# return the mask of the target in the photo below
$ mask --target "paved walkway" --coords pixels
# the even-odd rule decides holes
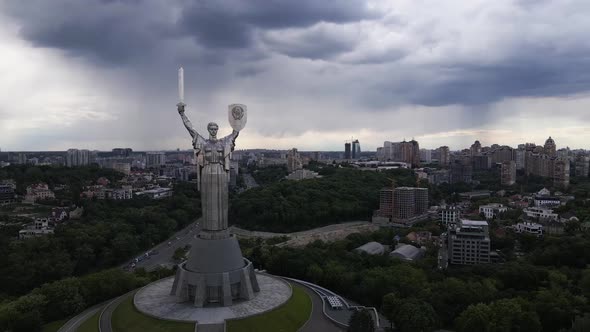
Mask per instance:
[[[111,332],[113,331],[111,323],[112,318],[112,314],[119,304],[129,297],[134,295],[139,290],[134,290],[113,300],[108,304],[104,307],[100,315],[99,322],[99,332]]]
[[[225,307],[206,307],[197,309],[192,305],[187,302],[179,303],[175,296],[169,295],[175,277],[163,279],[153,283],[140,290],[134,298],[134,303],[137,309],[142,313],[164,319],[193,322],[198,322],[201,324],[213,324],[222,323],[228,319],[243,318],[271,310],[286,302],[291,296],[291,289],[285,280],[265,274],[257,274],[257,278],[260,288],[260,292],[256,293],[254,298],[248,301],[244,301],[238,302],[231,306]]]
[[[346,331],[338,327],[325,316],[323,312],[323,303],[320,297],[312,290],[304,285],[300,284],[296,282],[288,281],[293,285],[301,286],[305,292],[309,295],[312,301],[312,312],[310,317],[306,324],[298,332],[315,332],[319,331],[326,332],[341,332]]]
[[[76,332],[79,326],[96,313],[106,304],[102,303],[97,305],[96,305],[87,309],[86,310],[67,321],[63,326],[59,328],[57,332]]]

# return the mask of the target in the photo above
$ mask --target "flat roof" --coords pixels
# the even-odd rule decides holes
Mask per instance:
[[[487,221],[474,220],[462,219],[461,220],[461,224],[467,226],[488,226],[488,225]]]

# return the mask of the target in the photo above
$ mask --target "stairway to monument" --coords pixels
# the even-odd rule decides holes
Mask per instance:
[[[225,323],[215,324],[199,324],[197,323],[195,327],[195,332],[225,332]]]

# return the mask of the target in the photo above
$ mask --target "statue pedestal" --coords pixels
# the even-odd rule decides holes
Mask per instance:
[[[176,296],[179,302],[189,301],[197,307],[212,306],[231,306],[235,300],[251,300],[259,289],[252,263],[243,257],[237,239],[233,236],[217,239],[204,238],[199,236],[193,240],[188,261],[179,265],[170,295]]]

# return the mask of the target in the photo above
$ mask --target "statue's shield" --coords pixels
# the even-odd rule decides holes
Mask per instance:
[[[233,104],[228,106],[228,116],[230,124],[233,129],[237,131],[241,131],[245,127],[247,120],[247,109],[246,105],[240,104]]]

